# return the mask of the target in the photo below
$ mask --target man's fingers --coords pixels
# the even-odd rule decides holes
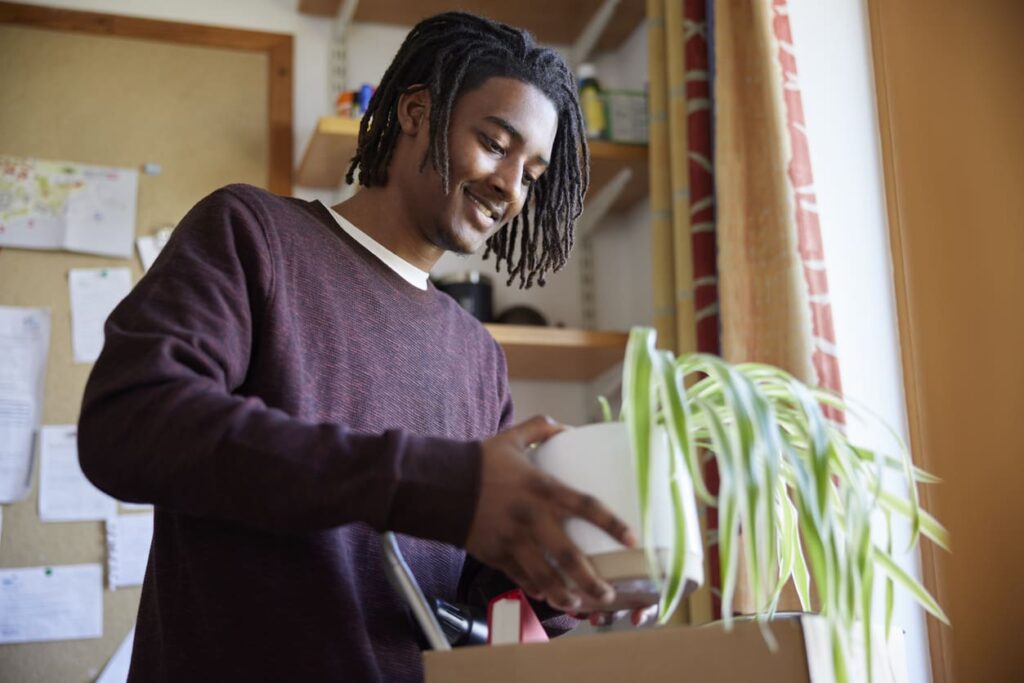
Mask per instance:
[[[603,504],[591,495],[578,492],[568,487],[563,486],[558,499],[565,501],[566,510],[570,516],[575,516],[590,522],[627,547],[636,547],[637,541],[632,530]]]
[[[537,548],[516,557],[525,572],[529,580],[540,594],[555,607],[566,611],[579,608],[580,602],[579,598],[571,593],[560,575]]]
[[[543,600],[544,596],[537,588],[526,572],[516,560],[512,558],[501,568],[508,578],[526,593],[530,597],[536,600]]]
[[[614,599],[614,590],[598,576],[586,558],[567,536],[558,521],[551,519],[537,526],[537,538],[559,570],[575,584],[576,588],[600,603],[607,603]]]
[[[565,426],[553,420],[549,416],[537,415],[509,429],[513,434],[519,448],[524,450],[530,445],[543,442],[565,429]]]

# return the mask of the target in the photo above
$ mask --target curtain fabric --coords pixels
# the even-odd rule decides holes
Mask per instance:
[[[695,350],[719,354],[732,362],[759,361],[780,366],[804,381],[840,392],[841,387],[812,172],[786,0],[648,0],[650,131],[650,181],[652,224],[652,274],[659,345],[680,354]],[[718,617],[719,566],[716,545],[707,552],[710,593],[696,595],[690,608],[694,621]],[[716,510],[710,509],[705,520],[708,532],[717,530]],[[717,471],[706,472],[712,490],[717,488]],[[752,609],[737,595],[740,609]]]
[[[840,392],[841,387],[810,159],[786,0],[714,0],[716,79],[716,189],[719,209],[717,225],[723,357],[734,362],[757,361],[779,366],[803,381]],[[737,591],[736,604],[740,612],[752,612],[756,607],[742,589]],[[794,590],[784,591],[779,609],[800,609]],[[842,420],[842,416],[830,410],[832,418]]]
[[[714,183],[712,153],[712,107],[709,47],[705,0],[647,0],[649,50],[650,140],[650,181],[652,221],[652,273],[659,346],[680,354],[695,351],[719,354],[719,335]],[[690,599],[689,620],[698,623],[712,619],[711,587],[718,579],[718,555],[713,551],[709,555],[709,586]],[[716,510],[708,510],[704,525],[717,525]],[[711,489],[716,489],[717,472],[708,472]]]
[[[841,387],[810,159],[786,0],[715,0],[716,82],[716,183],[719,209],[717,227],[718,234],[723,354],[730,361],[759,361],[781,366],[803,381],[839,391]]]

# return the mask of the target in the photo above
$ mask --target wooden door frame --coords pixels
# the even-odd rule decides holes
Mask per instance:
[[[292,194],[293,152],[293,39],[291,35],[140,18],[101,13],[61,9],[0,1],[0,24],[130,38],[265,53],[268,58],[267,82],[268,88],[268,166],[267,189],[277,194],[288,195]]]
[[[896,167],[896,143],[892,124],[893,114],[883,43],[880,37],[883,30],[879,6],[883,0],[867,0],[871,54],[873,65],[884,179],[885,200],[891,256],[906,412],[911,453],[915,464],[929,471],[934,471],[926,452],[921,412],[922,390],[919,379],[922,375],[915,350],[918,340],[910,320],[910,289],[908,256],[903,248],[907,238],[898,189]],[[952,634],[949,628],[930,615],[926,615],[931,670],[934,683],[951,683],[953,679],[952,656]],[[942,566],[938,547],[932,543],[921,543],[920,547],[922,581],[930,593],[942,604],[949,604],[942,574]],[[921,503],[925,509],[935,509],[935,494],[928,486],[917,486]]]

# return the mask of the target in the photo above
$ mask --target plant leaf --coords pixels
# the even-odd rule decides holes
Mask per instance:
[[[898,565],[891,555],[876,546],[873,546],[873,555],[876,565],[882,569],[888,576],[910,593],[913,598],[927,611],[944,623],[950,625],[949,619],[931,594],[911,575]]]

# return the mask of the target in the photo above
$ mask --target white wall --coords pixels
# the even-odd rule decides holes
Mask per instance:
[[[806,120],[831,293],[841,375],[845,395],[868,406],[906,438],[906,426],[885,205],[869,31],[864,0],[789,0],[790,16]],[[893,623],[906,629],[909,668],[912,682],[923,683],[931,680],[924,615],[909,599],[897,597]],[[849,437],[871,447],[886,448],[892,446],[881,431],[851,422]],[[901,563],[919,577],[919,563],[916,554],[902,556]],[[898,535],[896,549],[905,548],[909,533],[905,525]]]

